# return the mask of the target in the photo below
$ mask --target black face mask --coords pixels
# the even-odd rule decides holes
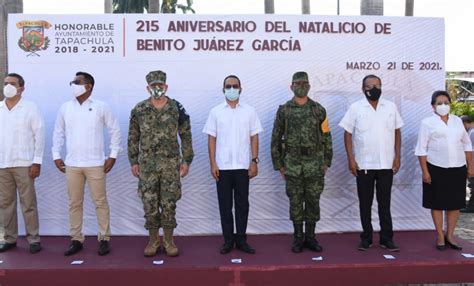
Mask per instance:
[[[365,94],[367,99],[372,101],[376,101],[379,100],[380,96],[381,96],[382,90],[378,88],[374,87],[373,88],[369,90],[365,90]]]

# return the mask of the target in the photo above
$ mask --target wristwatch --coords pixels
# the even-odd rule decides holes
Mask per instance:
[[[256,158],[252,158],[252,162],[253,162],[257,164],[258,164],[260,160],[259,159],[258,157],[254,157]]]

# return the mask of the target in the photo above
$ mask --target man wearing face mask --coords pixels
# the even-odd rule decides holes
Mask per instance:
[[[194,155],[192,147],[191,127],[190,118],[183,106],[177,101],[166,96],[168,86],[166,82],[166,73],[159,70],[148,73],[146,77],[149,98],[137,104],[131,112],[128,141],[128,155],[131,166],[131,171],[134,176],[139,178],[138,193],[143,203],[145,215],[145,227],[149,232],[149,241],[144,251],[144,255],[148,257],[156,255],[160,248],[160,239],[158,235],[159,228],[163,228],[164,238],[163,245],[168,256],[176,256],[180,254],[173,240],[173,232],[177,225],[175,215],[177,202],[181,197],[181,188],[180,177],[186,177]],[[178,134],[181,142],[181,149],[178,142]]]
[[[332,141],[327,114],[325,108],[308,97],[310,86],[307,72],[297,72],[293,75],[291,89],[294,94],[293,98],[279,107],[274,123],[271,142],[271,155],[274,169],[279,171],[286,184],[286,190],[290,203],[290,215],[294,228],[294,238],[291,250],[295,253],[301,252],[304,247],[316,252],[322,252],[322,247],[315,238],[315,227],[320,218],[319,200],[324,188],[324,179],[327,169],[331,166],[332,156]],[[303,233],[303,223],[305,223],[305,233]]]
[[[261,124],[254,108],[238,100],[242,89],[239,78],[234,75],[229,75],[224,80],[222,90],[225,96],[226,101],[212,109],[203,130],[208,136],[208,145],[211,174],[216,181],[222,230],[224,238],[224,243],[219,250],[222,255],[228,253],[233,249],[234,245],[243,252],[254,254],[255,250],[247,243],[246,231],[249,211],[249,180],[257,175],[258,170],[257,166],[259,162],[258,153],[259,144],[258,135],[262,130]],[[234,219],[231,211],[235,202],[236,235],[234,233]]]
[[[394,103],[380,98],[382,93],[381,86],[381,79],[374,75],[367,75],[362,81],[362,91],[365,98],[352,104],[339,124],[344,130],[344,142],[348,160],[349,170],[356,178],[359,201],[360,215],[363,231],[360,236],[361,240],[358,249],[366,252],[373,244],[373,230],[371,222],[371,212],[375,185],[380,225],[380,247],[385,248],[390,251],[399,251],[399,247],[393,241],[392,219],[390,209],[393,176],[398,172],[400,165],[401,133],[400,129],[404,124]]]
[[[42,115],[36,105],[22,97],[25,83],[23,77],[15,73],[10,73],[5,77],[3,92],[5,100],[0,103],[0,206],[3,213],[4,238],[5,242],[0,245],[0,252],[4,252],[15,247],[18,235],[17,214],[17,191],[19,196],[26,230],[26,238],[29,244],[29,250],[32,254],[37,253],[41,250],[36,193],[34,185],[34,181],[40,174],[44,145],[44,123]]]
[[[70,84],[73,98],[62,105],[59,110],[54,127],[52,153],[54,162],[58,170],[66,174],[67,185],[69,197],[69,209],[71,244],[65,252],[64,256],[70,256],[82,250],[85,237],[82,233],[84,191],[85,181],[89,185],[91,194],[96,210],[99,231],[98,238],[99,243],[98,254],[102,256],[109,253],[110,227],[110,215],[106,192],[106,175],[114,166],[120,147],[120,141],[121,137],[119,124],[110,107],[103,102],[91,98],[95,82],[93,77],[88,72],[77,72],[75,78]],[[110,140],[110,152],[108,158],[105,157],[103,128],[108,128]],[[61,160],[61,152],[65,139],[67,151],[65,161]]]

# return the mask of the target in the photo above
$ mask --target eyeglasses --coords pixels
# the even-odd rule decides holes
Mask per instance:
[[[229,88],[238,89],[240,88],[239,84],[235,84],[231,85],[230,84],[226,84],[224,87],[226,89],[231,89]]]

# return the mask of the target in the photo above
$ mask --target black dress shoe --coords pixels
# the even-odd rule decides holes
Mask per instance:
[[[237,244],[236,248],[246,253],[250,254],[254,254],[256,253],[255,249],[252,248],[249,244],[245,242],[246,243],[238,244]]]
[[[462,247],[456,244],[451,243],[448,239],[449,238],[445,237],[445,241],[446,245],[450,247],[451,249],[458,250],[462,250]]]
[[[361,251],[365,251],[370,250],[368,249],[372,246],[372,242],[368,240],[362,240],[359,244],[357,249]]]
[[[388,241],[380,242],[380,247],[388,250],[389,251],[394,252],[398,252],[400,250],[398,246],[394,244],[394,242],[390,240]]]
[[[71,243],[68,248],[64,253],[65,256],[69,256],[77,253],[83,249],[83,245],[80,241],[74,240],[72,240]]]
[[[233,248],[233,243],[225,243],[221,246],[220,251],[221,254],[226,254],[230,252]]]
[[[110,251],[109,242],[105,240],[101,240],[99,243],[98,255],[103,256],[109,253]]]
[[[447,245],[445,244],[442,245],[436,244],[436,249],[440,251],[445,251],[447,249]]]
[[[16,242],[14,243],[5,243],[0,245],[0,252],[4,252],[8,250],[16,247]]]
[[[29,250],[31,254],[35,254],[41,251],[42,248],[40,242],[34,242],[36,243],[31,243],[29,246]]]

